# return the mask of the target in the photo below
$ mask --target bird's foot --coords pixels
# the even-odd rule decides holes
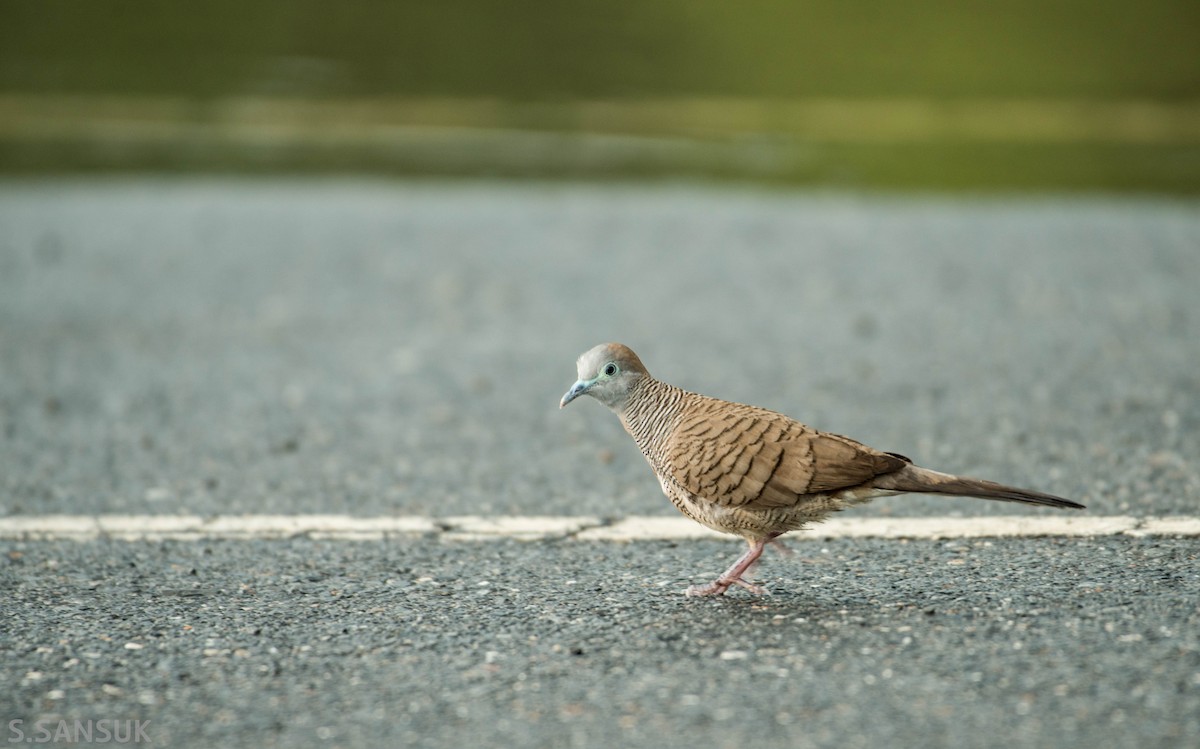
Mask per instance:
[[[715,581],[706,585],[693,585],[688,587],[685,592],[685,595],[691,597],[706,597],[723,595],[729,586],[729,584]]]
[[[770,591],[764,587],[748,582],[744,579],[738,578],[732,582],[744,588],[751,593],[758,595],[770,595]]]
[[[706,597],[723,595],[731,585],[739,585],[755,595],[769,595],[770,593],[766,588],[749,582],[739,577],[735,579],[720,578],[713,582],[706,585],[692,585],[685,591],[685,595],[692,597]]]

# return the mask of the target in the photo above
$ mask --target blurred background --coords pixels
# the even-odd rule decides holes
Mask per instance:
[[[1084,190],[1196,193],[1200,188],[1200,5],[1192,0],[1047,0],[885,2],[660,0],[551,1],[547,0],[323,3],[303,0],[215,1],[198,4],[3,0],[0,4],[0,174],[38,174],[89,171],[285,172],[560,178],[694,178],[857,189]]]
[[[1182,456],[1200,454],[1200,379],[1195,347],[1200,279],[1200,4],[1192,0],[1011,0],[1007,2],[792,2],[464,0],[429,2],[0,2],[0,436],[0,512],[148,512],[673,513],[615,420],[591,407],[557,411],[579,353],[605,339],[632,345],[655,374],[682,387],[781,410],[816,425],[953,470],[1037,487],[1117,512],[1195,507],[1200,475]],[[948,511],[933,499],[884,505],[879,511]]]

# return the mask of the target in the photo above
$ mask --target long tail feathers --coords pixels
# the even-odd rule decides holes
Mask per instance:
[[[1085,505],[1054,495],[1012,487],[985,480],[956,476],[918,467],[914,465],[908,465],[893,473],[878,477],[874,483],[877,488],[896,491],[973,497],[1061,508],[1084,509]]]

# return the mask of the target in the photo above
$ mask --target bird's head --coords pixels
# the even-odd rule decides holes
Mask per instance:
[[[592,396],[611,409],[618,412],[622,411],[634,387],[641,379],[650,376],[638,357],[630,348],[618,343],[606,343],[594,347],[581,355],[577,361],[577,380],[562,398],[560,408],[564,407],[573,400],[582,395]]]

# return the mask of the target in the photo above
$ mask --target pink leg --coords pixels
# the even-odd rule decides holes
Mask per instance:
[[[743,575],[749,571],[758,560],[767,544],[780,534],[773,535],[753,542],[748,541],[750,548],[728,569],[712,583],[705,585],[694,585],[689,587],[685,594],[689,596],[714,596],[721,595],[732,585],[738,585],[745,588],[752,593],[760,595],[767,594],[767,590],[744,580]]]

